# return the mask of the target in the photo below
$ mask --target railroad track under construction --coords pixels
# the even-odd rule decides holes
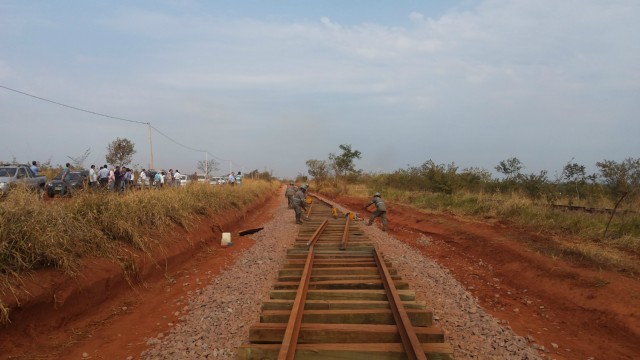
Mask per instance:
[[[249,342],[238,349],[238,359],[453,359],[453,348],[446,342],[442,330],[432,327],[432,314],[410,289],[409,285],[375,247],[361,229],[362,222],[354,221],[347,216],[339,215],[330,203],[316,198],[307,212],[308,219],[300,228],[294,246],[287,251],[287,263],[279,272],[277,281],[270,292],[270,299],[263,302],[260,322],[251,326]]]

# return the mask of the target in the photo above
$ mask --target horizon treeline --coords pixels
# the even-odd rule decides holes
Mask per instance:
[[[353,162],[362,155],[359,151],[351,149],[351,145],[341,145],[342,155],[329,154],[328,160],[310,160],[306,162],[309,174],[317,183],[332,183],[337,187],[340,183],[347,184],[365,183],[369,188],[381,191],[391,189],[418,192],[427,192],[451,195],[462,192],[497,194],[520,194],[535,201],[544,201],[548,203],[566,202],[570,205],[575,204],[592,205],[605,203],[612,204],[624,203],[637,205],[640,201],[640,158],[627,158],[623,161],[607,160],[596,162],[597,173],[588,173],[585,165],[570,160],[554,178],[550,178],[547,169],[536,173],[524,173],[525,166],[516,156],[500,161],[494,168],[498,173],[503,174],[503,178],[494,178],[488,170],[475,167],[461,168],[454,163],[437,163],[430,159],[418,166],[409,166],[387,173],[369,173],[356,169]],[[298,177],[307,178],[303,174]]]

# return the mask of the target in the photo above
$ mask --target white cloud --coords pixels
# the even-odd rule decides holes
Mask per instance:
[[[184,112],[189,122],[173,131],[203,141],[207,134],[225,133],[211,146],[222,149],[234,148],[233,138],[246,140],[246,152],[263,157],[265,147],[274,152],[282,151],[272,145],[292,142],[304,149],[304,140],[290,140],[287,133],[291,122],[313,129],[321,122],[338,121],[358,129],[353,138],[377,139],[380,134],[367,130],[373,122],[383,127],[390,118],[394,128],[380,141],[393,141],[397,167],[424,161],[426,152],[435,160],[464,162],[465,153],[486,152],[487,163],[470,165],[489,167],[501,159],[499,154],[518,155],[519,147],[535,160],[535,150],[552,131],[555,139],[599,138],[608,123],[632,123],[623,129],[616,126],[605,129],[615,139],[603,147],[634,149],[630,134],[640,132],[635,118],[638,111],[640,75],[640,24],[640,3],[632,0],[611,2],[591,1],[489,0],[468,11],[451,10],[438,17],[429,17],[418,11],[408,12],[406,25],[390,25],[379,22],[343,23],[318,12],[305,17],[314,20],[278,21],[246,17],[231,17],[218,13],[179,12],[127,8],[93,22],[113,38],[109,45],[119,52],[95,51],[89,43],[82,43],[75,52],[76,68],[56,62],[58,54],[45,54],[41,66],[34,70],[25,65],[17,70],[0,61],[0,79],[12,73],[29,80],[29,74],[38,74],[32,81],[50,89],[62,88],[67,99],[74,99],[73,89],[94,89],[100,96],[94,103],[117,104],[118,114],[131,114],[151,118],[168,127]],[[269,122],[269,138],[244,139],[243,127],[258,128]],[[335,151],[337,136],[327,133],[325,143],[318,141],[311,146],[322,153]],[[281,152],[274,157],[296,157],[297,167],[310,157],[302,153]],[[545,144],[545,149],[566,161],[561,145]],[[365,144],[361,151],[375,151],[375,146]],[[85,101],[89,95],[77,93],[77,98]],[[580,128],[580,121],[590,128]]]
[[[425,17],[422,13],[416,12],[411,12],[409,15],[410,20],[414,21],[415,22],[420,22],[424,21]]]
[[[328,18],[323,16],[320,20],[323,25],[327,28],[331,30],[336,31],[342,30],[342,27],[339,25],[333,22]]]

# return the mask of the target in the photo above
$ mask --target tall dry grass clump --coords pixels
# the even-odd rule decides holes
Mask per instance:
[[[46,267],[58,268],[70,276],[78,273],[81,258],[94,257],[107,258],[122,265],[125,272],[132,262],[131,252],[126,250],[132,248],[149,254],[161,245],[154,235],[168,230],[177,225],[187,230],[191,229],[197,217],[215,214],[221,214],[230,209],[240,209],[271,193],[280,184],[261,181],[246,180],[243,185],[235,188],[196,183],[185,187],[131,192],[121,195],[102,192],[84,192],[64,201],[44,202],[31,192],[18,188],[0,201],[0,296],[15,295],[20,285],[20,278],[31,271]],[[8,309],[0,301],[0,323],[8,320]]]

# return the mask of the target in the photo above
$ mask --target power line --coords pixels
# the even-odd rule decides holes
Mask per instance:
[[[48,99],[28,93],[5,86],[0,84],[0,88],[3,88],[7,90],[11,91],[43,101],[47,102],[64,107],[83,112],[112,119],[133,123],[141,124],[150,126],[153,129],[159,134],[174,143],[186,149],[197,152],[206,153],[210,155],[214,158],[220,161],[231,161],[229,160],[220,158],[214,155],[210,152],[206,150],[196,149],[181,143],[170,137],[155,127],[149,122],[145,122],[133,120],[122,118],[85,109],[74,106],[69,105],[56,101]]]
[[[5,89],[40,100],[51,103],[61,106],[95,115],[127,122],[142,124],[149,125],[149,122],[144,122],[122,118],[105,114],[100,113],[80,108],[62,103],[44,98],[31,94],[14,89],[6,86],[0,85],[0,87]]]
[[[148,125],[153,129],[159,134],[163,136],[174,143],[182,147],[193,151],[205,153],[207,150],[196,149],[180,143],[162,132],[152,125]]]

